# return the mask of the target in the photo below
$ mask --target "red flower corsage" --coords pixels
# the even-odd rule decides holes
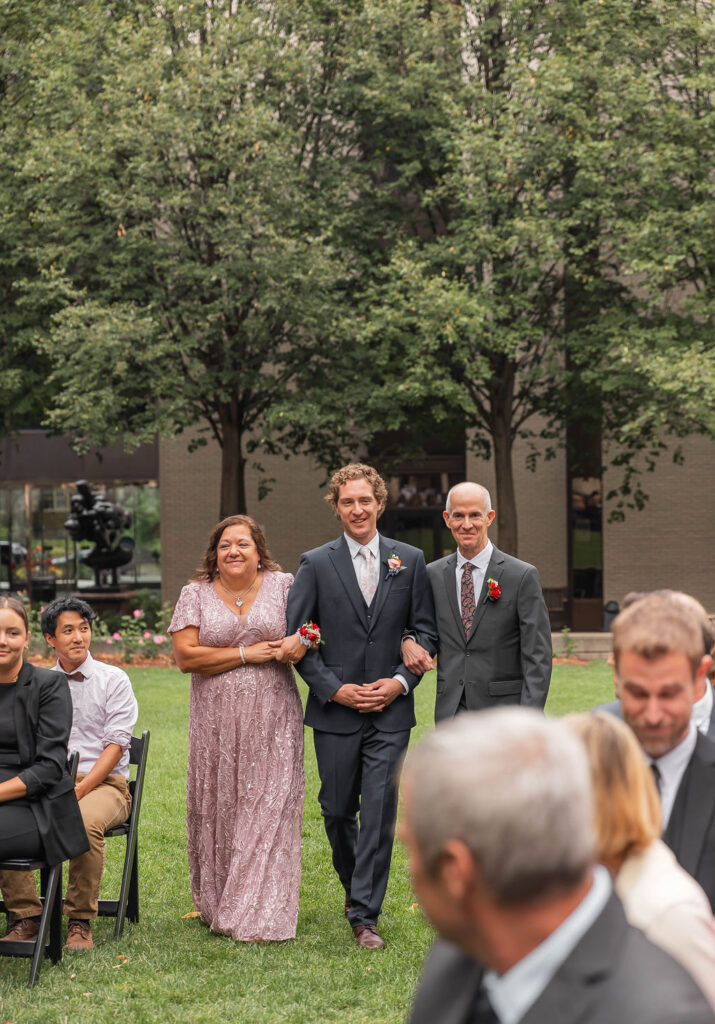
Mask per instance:
[[[485,598],[495,602],[498,601],[501,595],[501,588],[499,584],[494,578],[491,577],[486,580],[488,590]]]
[[[318,649],[324,642],[321,637],[321,631],[319,626],[313,622],[306,622],[298,629],[298,633],[301,644],[312,649]]]

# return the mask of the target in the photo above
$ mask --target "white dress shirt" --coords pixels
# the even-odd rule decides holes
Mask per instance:
[[[694,703],[691,715],[691,721],[702,735],[707,735],[710,725],[713,709],[713,689],[709,680],[706,680],[705,693],[699,700]]]
[[[659,785],[663,823],[663,832],[666,830],[680,783],[694,751],[697,740],[698,731],[691,721],[687,735],[677,746],[657,759],[646,757],[650,765],[655,764],[660,774],[660,781]]]
[[[492,970],[485,970],[483,983],[494,1011],[501,1024],[516,1024],[542,994],[551,980],[601,913],[609,898],[612,888],[609,872],[600,864],[594,868],[593,883],[583,900],[561,924],[556,930],[526,956],[501,976]]]
[[[344,532],[344,536],[347,543],[356,577],[359,587],[360,585],[360,565],[358,560],[363,547],[368,548],[376,561],[378,586],[380,577],[380,540],[379,533],[376,532],[372,539],[367,544],[362,544]],[[396,674],[392,677],[396,679],[401,683],[405,695],[409,694],[409,687],[405,678],[400,674]]]
[[[70,674],[82,673],[83,680],[68,679],[73,705],[72,725],[68,747],[68,752],[78,751],[80,756],[78,772],[85,774],[90,771],[105,748],[111,744],[119,745],[123,751],[119,760],[109,774],[129,777],[129,748],[133,729],[137,721],[138,707],[128,675],[121,669],[96,660],[88,653],[84,662]],[[58,660],[54,667],[59,672],[65,672]]]
[[[493,543],[488,540],[486,546],[476,555],[471,559],[466,559],[458,549],[457,555],[456,574],[456,585],[458,606],[461,614],[461,588],[464,565],[469,560],[474,567],[472,574],[474,585],[475,604],[479,604],[479,598],[488,566],[493,550]]]

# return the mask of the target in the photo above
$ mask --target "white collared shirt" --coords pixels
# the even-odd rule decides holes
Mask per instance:
[[[346,533],[344,535],[350,554],[358,585],[360,585],[360,566],[357,560],[363,547],[367,547],[376,561],[378,568],[378,582],[380,569],[379,561],[380,557],[380,537],[377,531],[372,539],[364,545],[357,541]],[[392,677],[401,682],[405,696],[409,693],[409,687],[405,678],[400,673]]]
[[[464,564],[468,561],[475,567],[472,572],[474,587],[475,603],[478,603],[485,576],[493,550],[493,543],[488,539],[486,546],[476,555],[471,559],[467,559],[457,550],[456,577],[457,603],[461,613],[461,589]]]
[[[80,756],[78,772],[84,774],[90,771],[105,748],[111,744],[119,745],[124,750],[119,760],[109,774],[129,777],[129,748],[133,729],[137,721],[138,707],[128,675],[121,669],[96,660],[89,653],[82,664],[70,674],[83,673],[83,681],[68,679],[73,705],[73,716],[68,748],[69,752],[78,751]],[[54,667],[56,671],[65,672],[58,660]]]
[[[551,980],[601,913],[609,898],[612,888],[611,878],[605,866],[597,865],[594,870],[592,885],[585,897],[557,929],[525,957],[501,976],[492,970],[485,970],[483,982],[493,1009],[501,1024],[516,1024],[534,1004],[544,991]]]
[[[710,725],[713,709],[713,689],[709,680],[706,680],[705,693],[699,700],[694,703],[691,714],[691,721],[702,735],[707,735]]]
[[[663,823],[663,832],[666,830],[680,783],[694,751],[697,740],[698,731],[691,720],[687,735],[677,746],[657,759],[646,757],[650,765],[655,764],[660,774],[660,781],[659,785]]]

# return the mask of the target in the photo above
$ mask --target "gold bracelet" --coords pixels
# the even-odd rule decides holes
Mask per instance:
[[[239,644],[239,651],[241,659],[242,665],[246,666],[247,663],[245,653],[245,647],[243,644]]]

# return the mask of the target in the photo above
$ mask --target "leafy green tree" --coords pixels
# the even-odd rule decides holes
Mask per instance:
[[[27,188],[34,194],[42,230],[37,257],[46,272],[37,296],[60,307],[42,347],[53,364],[58,393],[49,419],[53,426],[72,432],[85,446],[96,446],[129,432],[133,444],[158,431],[173,435],[187,430],[193,445],[202,444],[209,431],[222,447],[221,514],[246,510],[244,467],[251,449],[277,447],[265,434],[266,417],[304,377],[326,375],[344,287],[351,274],[334,245],[335,221],[347,193],[345,128],[326,117],[337,30],[325,4],[228,2],[105,5],[88,0],[69,14],[61,30],[43,41],[49,71],[35,94],[39,116],[23,171]]]
[[[642,504],[644,493],[634,480],[640,462],[650,467],[664,444],[663,434],[713,430],[711,390],[715,374],[713,355],[704,340],[712,324],[702,296],[706,290],[709,227],[700,228],[702,216],[713,208],[705,184],[712,166],[704,85],[713,56],[708,6],[560,0],[548,3],[496,2],[431,5],[443,28],[444,69],[434,101],[441,113],[430,128],[425,153],[438,158],[414,173],[406,166],[397,187],[413,200],[415,230],[393,249],[388,269],[370,295],[371,311],[362,342],[391,373],[392,418],[408,418],[413,405],[429,401],[438,410],[461,409],[478,453],[495,458],[501,546],[518,551],[518,532],[513,480],[513,444],[517,437],[546,439],[548,454],[566,422],[586,422],[612,446],[612,458],[624,468],[620,505]],[[703,288],[693,282],[691,263],[664,298],[658,283],[661,273],[645,283],[643,269],[669,265],[670,238],[659,233],[663,224],[698,251]],[[693,181],[684,181],[678,154],[683,146]],[[376,402],[368,394],[363,407],[374,421]],[[675,140],[665,132],[668,124],[679,126]]]

